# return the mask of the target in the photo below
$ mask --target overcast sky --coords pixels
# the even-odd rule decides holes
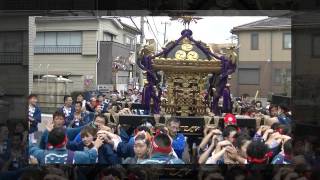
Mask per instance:
[[[203,19],[198,20],[196,24],[191,22],[190,28],[193,32],[193,39],[200,40],[206,43],[231,43],[231,35],[230,31],[233,27],[241,25],[263,19],[268,18],[265,16],[209,16],[205,17],[202,17]],[[161,23],[167,22],[171,23],[167,26],[167,34],[166,36],[169,41],[172,40],[178,39],[182,30],[184,29],[184,25],[177,21],[170,21],[170,17],[160,16],[155,17],[147,16],[146,19],[149,22],[150,26],[145,22],[145,39],[155,39],[156,35],[161,47],[163,46],[164,36],[164,32],[165,26]],[[130,25],[135,26],[129,18],[121,18],[122,21]],[[140,28],[140,17],[132,17],[136,25]],[[151,27],[155,35],[155,37],[152,32]]]

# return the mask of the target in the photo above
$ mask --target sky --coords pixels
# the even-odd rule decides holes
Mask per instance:
[[[189,27],[193,32],[193,38],[196,40],[200,40],[206,43],[231,43],[231,34],[230,32],[233,27],[245,24],[267,18],[267,16],[207,16],[205,17],[200,17],[204,19],[197,20],[197,23],[192,22]],[[170,17],[162,16],[153,17],[147,15],[145,20],[149,22],[149,25],[146,21],[145,26],[145,39],[158,39],[159,47],[163,47],[164,41],[164,35],[165,27],[164,22],[171,23],[167,27],[166,39],[169,41],[178,39],[182,30],[184,29],[184,25],[180,22],[176,21],[171,21]],[[121,21],[130,25],[134,26],[133,22],[127,17],[122,17]],[[132,17],[133,21],[135,22],[136,26],[140,28],[140,17]]]

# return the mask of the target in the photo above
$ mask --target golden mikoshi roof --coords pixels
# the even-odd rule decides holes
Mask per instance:
[[[154,69],[169,71],[177,71],[182,70],[180,71],[203,72],[219,72],[221,69],[221,61],[218,59],[203,51],[204,48],[212,53],[211,48],[206,44],[200,41],[196,42],[189,40],[188,37],[184,37],[182,40],[177,43],[173,41],[167,43],[165,48],[171,50],[159,56],[154,58],[152,65]]]

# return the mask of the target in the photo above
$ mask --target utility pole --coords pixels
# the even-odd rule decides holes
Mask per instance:
[[[166,33],[167,25],[170,25],[170,22],[164,22],[160,23],[165,25],[164,36],[164,41],[163,43],[165,46],[166,42]]]
[[[145,36],[144,33],[144,25],[145,21],[144,20],[144,16],[141,16],[140,23],[141,36],[140,37],[140,44],[141,48],[144,41]]]
[[[145,22],[144,18],[146,17],[142,16],[140,18],[140,28],[141,32],[140,39],[140,49],[144,48],[143,47],[144,39],[145,39],[144,26]],[[139,86],[142,87],[144,86],[143,81],[143,77],[142,70],[141,70],[137,68],[137,69],[139,73]]]

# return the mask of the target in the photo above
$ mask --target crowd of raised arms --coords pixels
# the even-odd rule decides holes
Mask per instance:
[[[10,126],[1,125],[1,132],[0,141],[1,169],[11,169],[20,168],[23,162],[42,165],[47,164],[192,164],[290,164],[303,161],[313,164],[312,160],[305,157],[315,152],[308,141],[295,141],[291,131],[293,122],[290,110],[284,105],[276,105],[268,103],[264,107],[260,101],[249,102],[248,95],[244,95],[240,98],[234,98],[232,113],[224,114],[224,128],[206,125],[203,129],[203,136],[198,143],[190,143],[186,135],[180,132],[180,121],[175,118],[170,118],[163,124],[156,124],[145,122],[136,127],[119,124],[118,117],[123,114],[144,114],[143,110],[132,110],[132,103],[141,103],[141,94],[136,90],[129,90],[123,94],[115,93],[104,95],[100,94],[91,96],[87,101],[81,93],[74,99],[70,96],[64,96],[64,105],[53,113],[52,120],[48,121],[44,130],[39,131],[38,126],[41,122],[41,111],[38,105],[38,99],[36,95],[29,95],[28,100],[29,104],[28,129],[25,122],[19,122]],[[258,127],[254,130],[237,126],[237,117],[255,118]],[[167,98],[164,91],[163,99]]]

